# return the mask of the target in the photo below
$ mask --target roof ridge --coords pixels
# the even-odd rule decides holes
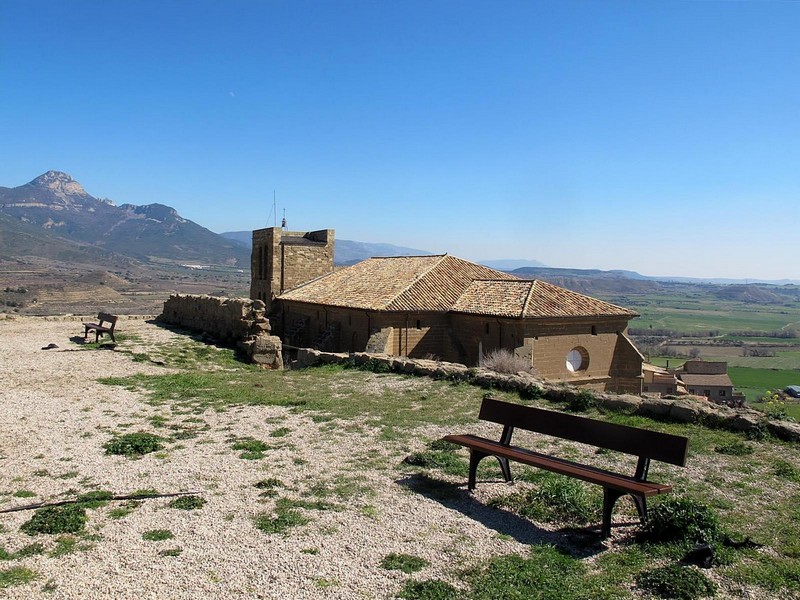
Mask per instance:
[[[441,264],[448,255],[447,253],[440,255],[432,255],[432,257],[438,257],[440,259],[433,262],[433,264],[421,272],[405,287],[390,300],[386,302],[385,307],[388,307],[408,292],[432,270]],[[421,257],[431,257],[430,255],[424,255]]]
[[[523,302],[522,310],[520,314],[520,318],[524,318],[527,313],[528,308],[534,295],[534,290],[538,281],[537,279],[532,280],[524,303]]]

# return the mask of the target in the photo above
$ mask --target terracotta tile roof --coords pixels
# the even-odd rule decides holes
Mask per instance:
[[[630,318],[638,316],[636,312],[538,280],[514,281],[498,281],[473,281],[453,307],[453,311],[474,314],[518,318],[551,318],[597,316],[618,316]]]
[[[727,374],[696,374],[678,373],[678,377],[688,386],[733,386],[732,382]]]
[[[486,278],[514,281],[518,280],[514,276],[447,255],[388,257],[371,258],[351,266],[318,278],[282,294],[279,299],[332,306],[356,308],[367,310],[400,311],[448,311],[473,280]]]

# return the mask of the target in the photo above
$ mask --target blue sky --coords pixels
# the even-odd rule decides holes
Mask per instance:
[[[528,258],[558,267],[631,269],[648,274],[800,280],[800,2],[758,1],[603,0],[506,2],[366,1],[73,1],[0,0],[0,185],[19,186],[51,168],[68,172],[92,194],[134,204],[161,202],[214,231],[246,230],[271,225],[273,189],[292,229],[335,228],[339,238],[391,243],[475,259]]]

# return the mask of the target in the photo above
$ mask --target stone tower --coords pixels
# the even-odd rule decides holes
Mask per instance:
[[[279,227],[253,230],[251,262],[251,279],[250,298],[263,300],[269,312],[272,308],[273,299],[285,291],[318,277],[333,271],[334,249],[334,230],[330,229],[308,232],[298,232],[286,231]]]

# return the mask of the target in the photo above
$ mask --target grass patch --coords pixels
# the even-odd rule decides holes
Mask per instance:
[[[166,549],[159,551],[157,555],[164,557],[172,557],[179,556],[182,552],[182,548],[176,547],[177,548]]]
[[[385,569],[390,570],[399,570],[406,574],[410,574],[422,570],[430,564],[427,560],[413,555],[398,553],[391,553],[382,559],[380,566]]]
[[[136,509],[142,505],[142,502],[134,500],[129,500],[119,506],[112,508],[108,511],[108,516],[112,519],[121,519],[129,515]]]
[[[398,597],[408,600],[456,600],[463,597],[463,592],[446,582],[439,580],[425,580],[421,581],[407,581],[400,590]]]
[[[404,464],[417,467],[421,467],[425,469],[436,469],[448,474],[463,477],[468,474],[469,466],[468,462],[459,456],[457,452],[460,448],[460,446],[440,440],[436,440],[428,444],[427,450],[408,455],[403,461]]]
[[[636,578],[637,585],[661,598],[679,600],[694,600],[715,595],[716,585],[701,572],[697,569],[679,565],[671,565],[642,572]]]
[[[171,501],[167,507],[184,510],[193,510],[202,508],[206,504],[206,500],[200,496],[192,495],[179,497]]]
[[[27,498],[36,497],[37,495],[36,493],[28,490],[18,490],[13,493],[14,498],[15,497],[20,498]]]
[[[287,427],[281,427],[274,430],[270,433],[270,437],[284,437],[288,435],[292,430]]]
[[[719,519],[715,512],[707,506],[689,497],[672,497],[655,503],[648,511],[648,519],[643,526],[640,537],[644,541],[658,543],[714,543],[721,534]]]
[[[144,532],[141,536],[143,540],[148,541],[162,541],[174,538],[174,534],[169,530],[165,529],[156,529]]]
[[[83,530],[87,519],[85,507],[77,504],[47,507],[37,509],[31,519],[22,525],[20,529],[29,535],[48,534],[76,533]]]
[[[755,451],[752,445],[740,440],[736,440],[731,442],[719,445],[714,448],[715,452],[722,454],[736,456],[743,456],[752,454]]]
[[[800,470],[794,464],[782,459],[775,461],[773,473],[778,477],[794,482],[800,482]]]
[[[80,504],[86,508],[95,509],[107,505],[109,501],[113,498],[113,492],[98,490],[79,495],[77,499]]]
[[[0,588],[5,588],[28,583],[35,579],[39,575],[35,572],[25,567],[18,567],[2,570],[0,570]]]
[[[491,600],[500,598],[561,599],[566,600],[587,597],[586,569],[580,561],[562,553],[550,546],[533,546],[528,557],[510,555],[492,558],[485,567],[476,570],[467,577],[473,592],[468,596],[475,600]]]
[[[311,520],[294,508],[285,506],[276,507],[275,515],[263,514],[256,517],[255,522],[256,527],[263,532],[269,534],[283,534],[292,528],[304,525],[310,522]]]
[[[231,446],[233,450],[241,450],[242,452],[239,456],[240,458],[248,460],[256,460],[264,458],[264,452],[270,449],[270,446],[264,442],[250,437],[242,438],[234,442]]]
[[[140,456],[163,449],[163,438],[146,432],[133,433],[125,434],[115,437],[104,445],[107,454],[130,456]]]
[[[508,509],[515,513],[535,521],[583,524],[596,520],[599,514],[599,500],[590,495],[585,484],[577,480],[558,474],[544,472],[533,475],[537,482],[537,487],[521,492],[513,493],[504,497],[491,500],[488,505]]]

